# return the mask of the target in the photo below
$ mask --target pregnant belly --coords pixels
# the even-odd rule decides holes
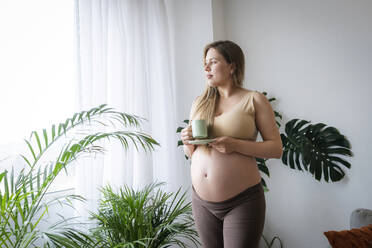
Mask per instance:
[[[191,177],[193,186],[198,195],[205,200],[214,202],[223,201],[236,195],[248,188],[255,185],[261,181],[261,177],[258,170],[255,158],[236,153],[226,154],[221,153],[214,149],[203,146],[199,146],[194,152],[192,156],[191,171]]]

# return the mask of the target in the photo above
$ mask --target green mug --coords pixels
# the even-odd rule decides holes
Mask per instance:
[[[193,137],[199,139],[206,138],[208,137],[208,133],[206,121],[201,119],[202,120],[193,120],[192,123],[192,133]]]

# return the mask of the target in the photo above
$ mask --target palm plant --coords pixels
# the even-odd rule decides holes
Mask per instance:
[[[190,241],[196,246],[199,244],[196,231],[192,228],[194,222],[192,216],[191,203],[185,204],[185,192],[178,198],[181,188],[175,193],[166,193],[159,189],[155,193],[155,188],[161,185],[153,183],[148,185],[141,190],[137,191],[125,186],[116,194],[110,186],[102,187],[103,198],[100,203],[98,213],[91,213],[91,219],[95,221],[98,226],[91,229],[88,233],[80,232],[73,230],[64,231],[57,235],[53,234],[50,238],[55,246],[60,247],[90,247],[109,248],[113,247],[152,248],[169,247],[174,244],[180,247],[187,247],[180,237]]]
[[[25,162],[25,168],[15,175],[13,168],[9,175],[8,171],[0,172],[0,247],[8,248],[33,247],[42,240],[43,233],[37,226],[46,218],[50,205],[59,200],[58,198],[48,201],[44,199],[50,187],[62,170],[66,170],[67,166],[84,154],[100,153],[105,151],[99,142],[103,140],[118,139],[125,149],[132,143],[138,150],[140,146],[146,151],[153,150],[158,143],[148,135],[137,131],[125,131],[118,129],[107,130],[108,128],[117,126],[129,128],[138,128],[144,119],[134,115],[130,115],[113,110],[105,105],[101,105],[88,111],[83,111],[74,115],[58,125],[52,125],[50,130],[43,129],[40,133],[33,131],[29,140],[25,139],[30,155],[21,155]],[[52,148],[57,148],[57,157],[46,163],[43,159]],[[69,195],[61,197],[68,202],[72,199],[83,199],[79,196]],[[92,131],[93,126],[106,128],[106,131]],[[75,133],[71,136],[68,135],[81,128],[80,133]]]

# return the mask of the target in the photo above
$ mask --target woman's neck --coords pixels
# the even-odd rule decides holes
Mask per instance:
[[[241,90],[241,87],[230,84],[231,85],[225,86],[218,86],[217,89],[221,98],[224,99],[228,98]]]

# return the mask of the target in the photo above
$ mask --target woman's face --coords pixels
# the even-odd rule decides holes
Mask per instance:
[[[210,48],[206,54],[204,67],[207,80],[208,84],[211,86],[224,86],[229,84],[232,83],[231,76],[231,74],[233,71],[231,64],[228,64],[224,58],[216,49],[212,48]]]

